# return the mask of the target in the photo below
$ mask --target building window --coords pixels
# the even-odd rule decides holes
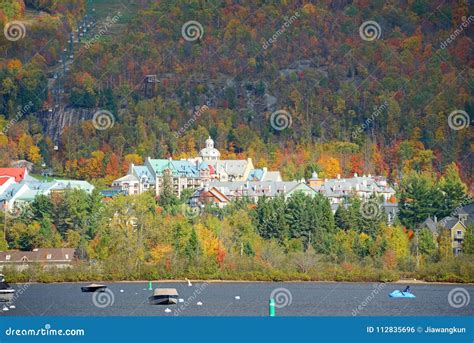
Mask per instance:
[[[6,255],[6,259],[8,262],[11,258],[11,255]]]
[[[49,260],[51,259],[51,254],[47,254],[46,258]]]
[[[461,236],[462,235],[462,231],[460,230],[458,230],[457,233],[458,236]]]

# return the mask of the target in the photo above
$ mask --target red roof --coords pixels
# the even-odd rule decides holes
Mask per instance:
[[[25,176],[26,172],[26,168],[0,168],[0,177],[11,176],[9,177],[14,177],[16,182],[18,182],[22,181]]]
[[[11,177],[0,177],[0,186],[1,186],[7,182],[10,178]]]

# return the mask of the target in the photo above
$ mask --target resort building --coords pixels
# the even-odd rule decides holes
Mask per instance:
[[[260,197],[265,197],[272,198],[282,196],[286,198],[297,192],[301,192],[309,196],[313,196],[318,193],[313,189],[303,182],[297,181],[239,181],[229,182],[213,181],[208,186],[214,188],[231,200],[234,200],[240,198],[247,198],[256,203]],[[197,190],[193,196],[197,196],[201,192],[206,192],[207,187]]]
[[[5,210],[12,211],[16,208],[19,208],[30,202],[34,201],[35,197],[39,195],[48,195],[52,193],[57,193],[72,189],[80,189],[90,194],[95,187],[88,182],[80,180],[56,180],[45,182],[40,181],[28,175],[27,168],[0,168],[0,173],[3,177],[0,177],[0,206]]]
[[[136,166],[131,164],[127,175],[113,181],[112,186],[113,190],[119,190],[126,194],[140,194],[152,188],[158,197],[164,189],[165,182],[169,182],[175,194],[179,197],[184,189],[193,189],[202,188],[214,181],[228,182],[245,181],[250,177],[252,171],[263,180],[270,180],[281,181],[281,177],[279,172],[268,172],[265,167],[260,174],[256,168],[255,170],[251,158],[243,160],[220,160],[221,153],[214,147],[214,141],[209,137],[205,143],[205,147],[199,153],[199,157],[182,160],[162,159],[153,159],[148,157],[143,166]]]
[[[162,194],[166,181],[178,197],[186,189],[194,190],[189,205],[196,206],[212,203],[219,207],[223,207],[233,200],[246,197],[255,202],[261,197],[275,197],[280,196],[289,197],[295,192],[299,191],[311,196],[319,193],[328,198],[334,213],[339,205],[347,206],[350,197],[357,197],[363,200],[367,200],[376,197],[380,200],[384,210],[387,214],[389,224],[393,223],[397,216],[398,208],[395,199],[395,191],[387,182],[385,177],[366,175],[347,178],[321,179],[316,172],[307,180],[283,181],[280,171],[269,171],[266,167],[255,168],[251,158],[239,160],[222,160],[220,151],[215,147],[213,138],[209,137],[205,142],[205,147],[200,150],[197,157],[180,160],[147,158],[143,166],[130,165],[127,175],[112,182],[112,190],[129,195],[142,193],[152,189],[156,196]]]
[[[459,255],[462,251],[462,246],[466,231],[468,226],[474,225],[474,203],[470,203],[470,204],[457,208],[451,215],[439,220],[436,217],[432,218],[428,218],[423,222],[422,227],[428,228],[432,233],[434,237],[437,237],[442,230],[449,230],[454,255]]]
[[[0,271],[5,267],[13,267],[18,270],[26,270],[29,266],[38,265],[47,268],[54,267],[59,268],[63,268],[71,266],[75,259],[75,249],[71,248],[41,248],[30,251],[26,251],[12,250],[0,252]]]
[[[331,204],[337,204],[346,202],[351,197],[357,197],[364,200],[375,197],[382,197],[385,202],[390,202],[396,193],[392,187],[388,185],[386,179],[380,176],[359,176],[355,173],[353,178],[342,178],[339,174],[336,179],[319,179],[317,173],[313,173],[312,177],[308,180],[308,184],[318,192],[321,193],[330,200]]]

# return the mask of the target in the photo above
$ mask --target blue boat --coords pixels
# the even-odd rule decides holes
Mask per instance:
[[[403,292],[399,290],[395,290],[389,294],[389,297],[396,298],[415,298],[416,296],[410,292]]]

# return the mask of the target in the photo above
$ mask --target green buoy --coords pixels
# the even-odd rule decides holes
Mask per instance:
[[[275,300],[272,298],[270,298],[269,303],[269,316],[274,317],[275,315]]]
[[[148,290],[152,290],[153,289],[152,285],[152,281],[149,281],[148,286]]]

